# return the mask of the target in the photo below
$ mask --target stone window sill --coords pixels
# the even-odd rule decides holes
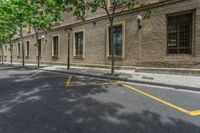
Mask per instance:
[[[43,57],[41,56],[39,57],[41,58]],[[37,57],[38,59],[38,56],[36,56]]]
[[[173,57],[193,57],[195,55],[192,53],[187,53],[189,54],[185,53],[180,53],[182,54],[178,53],[167,53],[167,56],[170,57],[170,56]]]
[[[83,59],[83,56],[81,55],[75,55],[74,58],[77,59]]]
[[[58,60],[60,58],[57,56],[52,56],[53,61],[54,60]]]
[[[115,56],[115,59],[118,60],[122,60],[124,58],[121,56]],[[112,56],[110,55],[109,54],[108,59],[112,59]]]

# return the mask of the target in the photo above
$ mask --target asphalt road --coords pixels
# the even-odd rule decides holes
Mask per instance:
[[[49,73],[37,70],[30,69],[16,68],[5,66],[0,66],[0,133],[200,133],[200,106],[200,92],[196,92],[183,90],[176,90],[172,88],[168,88],[144,85],[125,83],[123,84],[105,80],[55,73]]]

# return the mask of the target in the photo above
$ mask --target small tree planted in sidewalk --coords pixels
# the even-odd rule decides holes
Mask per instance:
[[[13,29],[9,27],[5,26],[7,25],[2,25],[4,24],[0,22],[0,43],[1,47],[2,59],[3,62],[4,55],[3,53],[4,53],[3,49],[3,45],[8,44],[10,45],[10,51],[11,53],[10,62],[12,65],[13,60],[12,62],[13,58],[13,41],[14,43],[16,39],[14,39],[14,36],[16,32],[15,31],[13,27]]]
[[[27,0],[6,0],[8,1],[4,1],[4,6],[2,6],[2,7],[5,12],[7,18],[7,22],[12,22],[13,27],[17,28],[16,29],[17,36],[19,36],[21,41],[22,47],[22,65],[24,68],[25,64],[25,57],[24,40],[24,27],[25,29],[28,23],[28,21],[27,23],[28,18],[30,11],[29,13],[29,8]],[[0,0],[2,1],[4,0]]]
[[[111,68],[111,75],[114,75],[115,68],[115,64],[116,48],[114,43],[113,42],[113,24],[117,15],[117,13],[124,11],[130,11],[134,10],[137,5],[137,7],[139,6],[137,0],[87,0],[89,1],[81,0],[76,0],[72,1],[64,0],[62,1],[56,0],[63,4],[66,10],[74,13],[72,14],[83,19],[84,21],[87,16],[86,15],[88,11],[92,11],[94,13],[98,10],[100,9],[103,10],[108,18],[109,22],[110,22],[109,35],[111,39],[110,38],[111,52],[112,57]],[[144,17],[145,18],[149,18],[151,14],[151,8],[147,8],[147,12]]]
[[[114,33],[113,29],[114,25],[114,21],[116,17],[116,14],[123,11],[127,10],[130,11],[134,10],[135,6],[139,6],[137,1],[135,0],[109,0],[111,1],[105,0],[91,0],[93,1],[89,1],[88,4],[92,11],[92,12],[96,12],[99,8],[104,10],[107,16],[110,23],[109,29],[109,33],[111,49],[111,59],[112,57],[111,66],[111,75],[114,75],[115,68],[115,64],[116,48],[115,43],[113,43],[113,33]],[[146,15],[145,14],[144,18],[149,18],[151,14],[151,9],[149,8],[148,7]]]
[[[50,1],[32,0],[28,3],[29,5],[29,11],[28,24],[33,27],[35,35],[37,49],[38,53],[37,58],[38,69],[40,66],[40,60],[41,56],[39,52],[40,51],[39,44],[39,37],[38,37],[40,32],[52,29],[53,25],[53,23],[59,20],[60,20],[61,12],[61,8],[56,8],[56,11],[54,7],[55,3]],[[49,7],[52,7],[50,10]]]
[[[40,1],[42,0],[11,0],[3,1],[5,0],[0,0],[1,7],[1,11],[5,13],[0,17],[6,22],[5,25],[8,26],[12,25],[13,29],[15,29],[18,37],[20,38],[22,46],[22,65],[24,68],[25,62],[25,55],[24,40],[24,36],[25,32],[24,31],[27,27],[28,26],[32,26],[34,30],[36,38],[36,44],[38,51],[38,68],[40,65],[40,57],[39,53],[38,36],[39,32],[50,29],[53,25],[53,22],[57,21],[60,17],[61,12],[60,8],[56,8],[53,4],[55,3],[54,0]],[[9,37],[12,38],[13,36]]]

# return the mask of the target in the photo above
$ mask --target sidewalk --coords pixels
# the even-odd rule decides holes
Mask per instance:
[[[88,76],[90,77],[94,77],[107,79],[123,81],[127,81],[131,82],[138,83],[146,84],[163,86],[176,88],[179,89],[199,90],[200,92],[200,76],[192,76],[169,74],[162,74],[154,73],[154,71],[151,72],[153,73],[145,72],[140,72],[136,69],[137,70],[115,70],[115,74],[119,75],[117,76],[109,76],[108,74],[110,73],[110,69],[100,68],[83,67],[79,67],[71,66],[71,67],[70,71],[69,69],[68,71],[66,66],[50,66],[42,64],[40,70],[58,72],[71,74]],[[37,64],[26,64],[25,66],[29,68],[37,68]],[[13,66],[21,66],[21,64],[19,63],[13,63]],[[5,63],[5,65],[9,65],[9,63]],[[189,69],[186,69],[186,71],[190,71]],[[197,72],[200,71],[200,70],[197,70]],[[195,71],[193,70],[191,71],[193,72]]]
[[[99,68],[79,67],[71,67],[71,69],[69,70],[67,70],[66,66],[47,66],[49,67],[45,67],[41,68],[41,70],[50,71],[62,72],[71,74],[82,75],[93,77],[96,77],[110,79],[116,80],[133,82],[138,83],[149,84],[154,85],[158,85],[170,87],[185,89],[195,90],[199,90],[200,92],[200,76],[187,76],[181,75],[163,74],[147,73],[141,72],[137,72],[134,70],[116,70],[115,73],[119,75],[116,77],[114,77],[106,75],[106,74],[110,73],[110,69]]]
[[[14,61],[12,65],[9,63],[11,62],[4,62],[4,65],[15,66],[18,67],[22,67],[22,63],[14,63]],[[25,63],[25,67],[28,68],[37,68],[38,65],[36,64],[29,64]],[[46,67],[48,65],[42,64],[40,64],[40,67]]]

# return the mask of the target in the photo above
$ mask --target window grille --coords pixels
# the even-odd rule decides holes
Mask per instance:
[[[168,19],[168,27],[167,29],[168,33],[167,51],[168,54],[190,54],[192,51],[192,15],[191,13],[189,14],[182,15],[178,16],[170,17]]]
[[[38,56],[41,56],[41,39],[39,39],[38,42]]]
[[[54,36],[53,39],[53,56],[58,56],[58,36]]]
[[[114,26],[113,29],[113,44],[115,47],[115,55],[120,56],[122,56],[122,44],[123,40],[122,31],[122,25],[117,25],[119,26]],[[112,55],[112,50],[111,41],[111,37],[109,37],[109,55]],[[110,29],[109,32],[110,34]]]
[[[26,44],[26,56],[29,56],[29,41],[27,41]]]
[[[76,40],[75,44],[75,48],[76,56],[82,56],[83,54],[83,32],[77,32],[79,33],[75,33],[75,40],[76,38],[75,42]]]

